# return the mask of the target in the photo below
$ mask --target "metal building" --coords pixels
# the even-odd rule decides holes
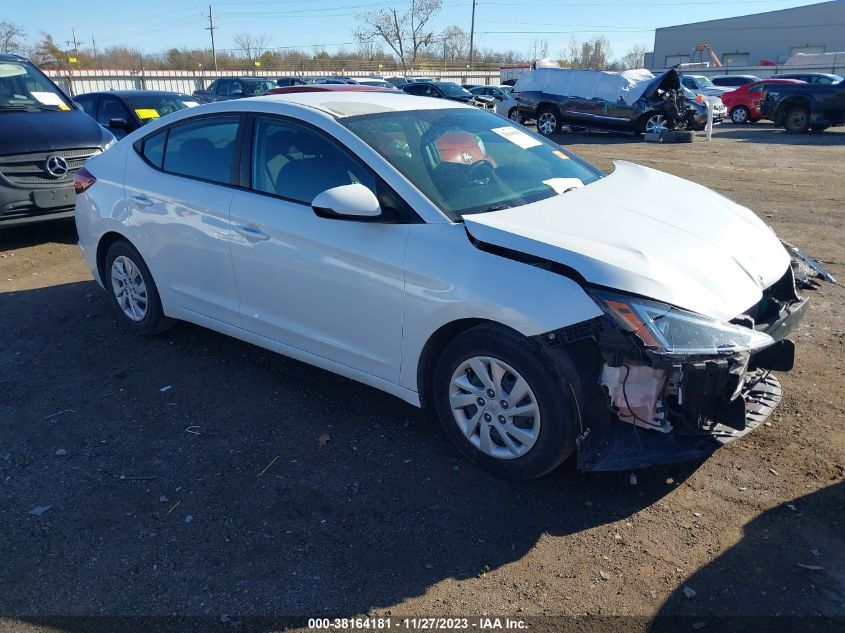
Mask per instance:
[[[819,53],[845,51],[845,0],[835,0],[816,4],[737,17],[714,20],[656,29],[653,53],[646,53],[646,66],[655,69],[666,68],[681,63],[710,61],[707,53],[695,52],[699,44],[708,44],[725,67],[765,66],[769,62],[781,64],[796,53]]]

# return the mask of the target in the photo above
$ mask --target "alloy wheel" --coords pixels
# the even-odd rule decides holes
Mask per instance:
[[[540,115],[537,121],[537,129],[544,135],[550,135],[554,133],[557,126],[557,121],[555,115],[547,111]]]
[[[668,130],[668,125],[665,116],[661,114],[654,114],[646,122],[645,131],[648,133],[662,133]]]
[[[738,124],[745,123],[748,118],[748,113],[744,107],[738,107],[731,113],[731,117],[733,122]]]
[[[508,364],[498,359],[486,356],[474,356],[462,362],[453,373],[449,389],[449,401],[454,419],[460,430],[473,445],[487,455],[500,459],[513,459],[525,455],[536,443],[540,430],[541,420],[539,407],[535,394],[523,376]]]
[[[113,261],[111,269],[111,280],[113,293],[122,312],[131,320],[137,322],[145,318],[149,304],[146,284],[139,268],[128,257],[121,255]]]

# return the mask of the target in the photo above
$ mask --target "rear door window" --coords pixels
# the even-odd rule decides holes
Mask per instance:
[[[174,126],[169,129],[163,160],[162,169],[175,174],[226,184],[233,183],[232,172],[239,121],[238,117],[222,117],[218,118],[204,118]]]

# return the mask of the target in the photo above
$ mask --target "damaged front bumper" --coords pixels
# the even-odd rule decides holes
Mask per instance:
[[[626,470],[682,461],[703,459],[720,447],[744,436],[766,420],[780,401],[783,389],[771,371],[790,371],[794,364],[795,345],[787,337],[799,325],[807,310],[808,300],[798,295],[791,267],[779,281],[766,290],[761,301],[731,323],[768,336],[755,338],[757,344],[734,352],[724,351],[718,354],[684,354],[657,352],[643,345],[642,334],[624,330],[610,317],[600,317],[572,332],[561,331],[554,334],[559,343],[573,342],[573,338],[591,338],[597,342],[599,351],[592,369],[599,377],[595,384],[587,386],[591,414],[585,418],[576,441],[578,466],[583,470],[596,471]],[[637,316],[629,314],[624,318],[636,320]]]

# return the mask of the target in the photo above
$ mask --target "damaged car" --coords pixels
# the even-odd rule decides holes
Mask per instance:
[[[538,131],[545,136],[556,135],[564,125],[577,130],[601,130],[632,134],[657,133],[678,129],[694,129],[696,110],[695,106],[687,103],[677,71],[670,69],[656,76],[647,70],[609,71],[574,70],[554,68],[539,68],[520,78],[518,89],[519,112],[523,119],[536,119]]]
[[[807,311],[802,289],[828,273],[796,247],[784,244],[755,213],[704,187],[659,171],[620,161],[609,175],[519,124],[473,106],[388,92],[301,92],[222,102],[175,113],[129,134],[107,153],[90,159],[76,175],[78,241],[87,264],[125,327],[140,334],[158,334],[182,319],[362,382],[420,407],[431,407],[460,454],[501,477],[528,479],[544,475],[572,456],[584,470],[619,470],[700,458],[748,433],[769,416],[782,396],[775,372],[793,368],[794,346],[789,337]]]

